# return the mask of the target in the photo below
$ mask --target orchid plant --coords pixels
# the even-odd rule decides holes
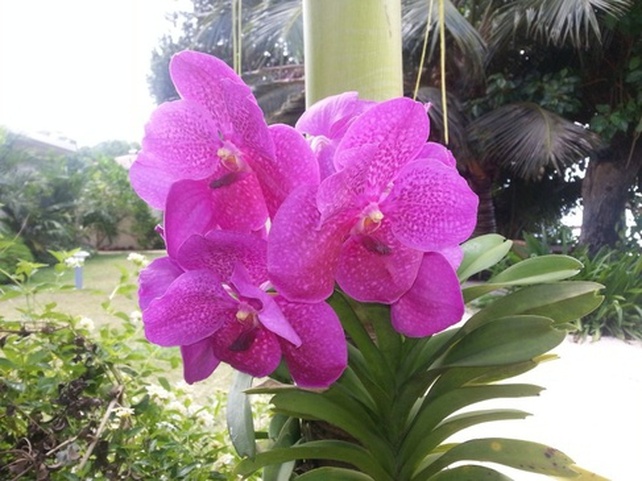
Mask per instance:
[[[487,461],[556,476],[577,476],[580,471],[564,453],[527,441],[489,438],[457,443],[446,442],[454,434],[473,424],[527,416],[516,410],[459,411],[486,399],[536,395],[541,388],[522,384],[495,383],[534,368],[564,337],[567,323],[593,310],[600,302],[597,283],[559,282],[577,273],[582,264],[567,256],[530,258],[485,282],[461,289],[464,281],[502,259],[511,244],[496,234],[468,241],[476,222],[477,198],[457,171],[455,159],[447,148],[429,140],[428,106],[403,97],[377,102],[362,100],[355,91],[331,96],[312,105],[293,127],[267,124],[250,88],[222,60],[188,50],[174,56],[169,70],[181,99],[158,107],[147,126],[141,151],[130,171],[133,188],[151,206],[164,212],[160,229],[168,255],[154,261],[140,275],[139,297],[147,339],[161,346],[180,346],[187,383],[205,381],[223,361],[241,373],[232,389],[228,416],[232,441],[244,458],[236,470],[243,477],[263,468],[264,480],[391,480],[510,479],[485,464],[461,465],[461,461]],[[265,442],[259,443],[253,428],[248,393],[271,393],[275,415]],[[464,324],[465,303],[499,288],[511,288],[511,293],[475,313]],[[263,384],[250,389],[252,378],[263,378]]]

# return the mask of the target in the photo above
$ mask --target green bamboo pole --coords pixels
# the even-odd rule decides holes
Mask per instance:
[[[353,90],[358,91],[361,98],[380,101],[403,95],[401,19],[401,0],[303,0],[304,35],[305,45],[306,98],[308,106],[327,96]]]

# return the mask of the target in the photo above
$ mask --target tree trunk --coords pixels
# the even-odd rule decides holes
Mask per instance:
[[[403,95],[401,18],[401,0],[303,0],[305,59],[305,78],[306,98],[308,106],[325,97],[349,91],[358,91],[361,98],[380,101]]]
[[[590,160],[585,177],[582,183],[583,216],[580,240],[580,244],[587,246],[590,252],[594,253],[604,246],[614,246],[621,237],[622,230],[626,227],[624,223],[626,205],[630,189],[639,174],[642,163],[642,146],[636,145],[631,154],[629,147],[630,142],[621,142],[620,146],[607,148]]]
[[[477,223],[473,233],[473,237],[485,234],[497,232],[497,227],[494,204],[492,196],[492,190],[494,178],[494,174],[491,170],[485,169],[476,162],[468,162],[463,175],[467,180],[470,187],[479,199],[479,204],[477,216]]]

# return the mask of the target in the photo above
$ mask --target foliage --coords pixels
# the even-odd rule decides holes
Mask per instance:
[[[595,311],[576,321],[572,331],[578,339],[592,338],[596,340],[603,336],[610,336],[625,340],[642,339],[642,258],[639,254],[639,245],[628,246],[622,245],[615,249],[604,248],[591,255],[585,247],[575,248],[575,243],[567,230],[562,229],[557,235],[545,232],[537,235],[527,234],[523,243],[514,247],[498,269],[497,265],[491,270],[496,273],[525,259],[551,255],[553,245],[567,253],[571,252],[584,266],[575,279],[599,283],[604,286],[603,291],[604,301]]]
[[[82,184],[82,165],[76,158],[57,155],[52,153],[32,151],[21,146],[19,136],[15,134],[8,134],[7,139],[0,146],[0,201],[2,213],[0,221],[10,232],[18,234],[36,258],[43,261],[51,260],[47,250],[68,249],[74,245],[78,234],[78,226],[75,216],[76,201]]]
[[[157,248],[162,246],[162,240],[155,234],[154,229],[158,222],[144,202],[134,193],[129,183],[128,174],[125,168],[115,162],[112,158],[104,157],[99,157],[86,169],[85,180],[79,200],[79,214],[84,233],[93,235],[98,249],[110,244],[124,229],[123,222],[127,219],[133,220],[130,228],[140,247],[145,248]]]
[[[351,340],[349,368],[336,384],[324,392],[305,391],[288,385],[271,383],[251,389],[250,393],[270,393],[276,413],[270,428],[271,444],[254,455],[253,434],[248,431],[242,403],[235,403],[239,421],[232,427],[237,434],[237,449],[250,456],[238,464],[237,473],[247,475],[263,468],[263,480],[291,479],[428,480],[457,479],[508,479],[493,468],[460,462],[489,462],[556,477],[575,477],[579,474],[571,459],[555,449],[536,443],[511,439],[487,438],[454,442],[451,436],[470,426],[492,421],[522,419],[527,413],[510,409],[469,410],[477,402],[537,395],[542,388],[526,384],[497,382],[531,370],[547,358],[546,353],[562,341],[571,322],[599,306],[598,283],[567,281],[581,269],[581,262],[566,256],[548,256],[524,260],[483,283],[464,288],[464,297],[468,302],[497,289],[515,287],[515,291],[478,311],[461,326],[426,338],[414,339],[399,335],[390,326],[386,306],[358,303],[338,292],[331,299]],[[495,264],[508,252],[512,244],[495,234],[471,240],[464,245],[465,257],[458,272],[461,281]]]
[[[0,146],[0,225],[10,236],[16,236],[21,240],[13,245],[12,251],[24,244],[31,254],[21,256],[27,260],[32,253],[37,260],[44,262],[53,261],[48,251],[70,249],[82,243],[88,233],[93,233],[100,247],[123,231],[122,220],[128,218],[132,219],[130,230],[142,248],[160,247],[162,241],[154,231],[157,220],[147,206],[135,196],[130,186],[126,170],[113,161],[114,156],[126,154],[137,145],[119,141],[104,142],[91,149],[82,149],[78,152],[61,155],[25,146],[24,141],[19,135],[8,132]]]
[[[603,336],[610,336],[622,339],[633,339],[642,340],[642,258],[639,253],[639,246],[629,249],[615,249],[603,248],[593,255],[589,255],[586,249],[575,250],[573,254],[586,266],[578,277],[605,285],[603,292],[605,301],[598,309],[578,322],[576,335],[581,338],[590,337],[595,340]]]
[[[95,333],[91,319],[68,316],[52,303],[41,309],[29,308],[21,311],[15,319],[0,318],[0,405],[4,414],[0,419],[0,477],[8,479],[59,480],[112,479],[151,479],[232,480],[231,465],[236,457],[226,448],[228,441],[216,420],[222,408],[222,395],[207,399],[203,405],[195,402],[187,385],[171,386],[163,374],[180,362],[178,352],[155,349],[140,336],[140,318],[120,312],[111,313],[123,321],[120,328],[105,326]],[[5,287],[0,293],[0,300],[21,292],[35,295],[51,286],[33,282],[33,276],[42,265],[25,263],[12,277],[16,282],[15,289]],[[65,261],[69,253],[55,253],[59,262],[55,267],[60,275],[66,268]],[[127,275],[113,292],[132,292]],[[105,302],[104,307],[111,311],[110,302]]]
[[[0,227],[0,284],[8,280],[9,278],[8,273],[12,273],[15,269],[20,261],[32,262],[34,260],[30,250],[19,237],[9,238],[2,233],[2,229]]]

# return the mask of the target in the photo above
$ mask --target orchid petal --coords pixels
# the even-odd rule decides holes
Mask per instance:
[[[286,319],[273,298],[264,291],[254,285],[243,265],[237,264],[232,275],[231,282],[239,295],[245,298],[257,300],[261,303],[261,308],[258,316],[259,320],[264,327],[275,334],[297,346],[301,344],[300,338]]]
[[[247,86],[223,81],[221,87],[225,102],[230,118],[230,126],[226,128],[220,127],[224,138],[230,140],[242,150],[247,163],[253,167],[263,157],[269,159],[274,159],[274,146],[263,113],[252,96],[247,97]]]
[[[204,236],[196,235],[190,236],[182,245],[177,255],[177,261],[184,270],[210,269],[224,282],[228,282],[231,278],[235,266],[238,262],[246,268],[251,280],[255,285],[259,285],[267,280],[267,242],[255,235],[231,231],[213,230]]]
[[[145,135],[142,142],[142,150],[152,155],[161,169],[169,173],[177,179],[201,179],[213,175],[220,167],[216,153],[222,144],[219,138],[217,125],[213,121],[209,113],[200,105],[184,100],[179,100],[162,104],[153,112],[150,120],[145,129]]]
[[[365,145],[360,147],[342,151],[342,157],[349,159],[347,168],[324,179],[320,185],[317,195],[317,206],[322,215],[321,219],[322,223],[342,211],[349,210],[356,210],[355,215],[370,201],[377,201],[381,192],[372,190],[367,177],[370,162],[377,154],[377,145]]]
[[[429,134],[429,121],[423,105],[408,98],[397,98],[376,105],[363,113],[351,124],[337,148],[335,163],[338,170],[348,166],[345,161],[341,161],[341,152],[368,144],[377,145],[377,153],[369,163],[365,180],[370,184],[370,189],[378,192],[384,190],[388,184],[395,176],[399,168],[415,158],[425,144]]]
[[[347,345],[344,332],[339,320],[333,309],[327,303],[303,304],[289,302],[281,296],[276,296],[276,301],[284,314],[301,338],[302,344],[298,347],[284,340],[279,341],[291,375],[296,384],[302,387],[315,388],[324,388],[329,386],[340,377],[347,365]]]
[[[176,346],[193,344],[211,335],[221,328],[226,319],[235,317],[237,304],[224,289],[219,278],[211,272],[206,270],[199,270],[186,272],[176,279],[167,289],[163,296],[152,300],[143,312],[143,318],[146,336],[151,342],[163,346]]]
[[[170,257],[162,257],[154,260],[144,269],[140,272],[138,293],[139,301],[139,305],[142,310],[145,310],[151,301],[162,296],[166,291],[172,282],[184,272]]]
[[[284,202],[274,218],[268,241],[268,270],[271,281],[280,293],[292,301],[318,302],[330,296],[334,288],[334,274],[337,266],[341,245],[349,227],[338,222],[329,222],[320,227],[320,214],[316,206],[316,188],[312,186],[304,186],[295,190]]]
[[[415,279],[424,254],[420,251],[409,248],[400,243],[394,236],[389,224],[384,220],[380,228],[370,235],[351,235],[343,245],[336,275],[337,282],[343,291],[356,300],[363,302],[379,302],[388,304],[395,301],[410,288]]]
[[[280,344],[276,335],[268,330],[259,326],[250,328],[234,320],[227,322],[212,338],[214,354],[217,358],[229,364],[236,369],[256,377],[264,377],[272,373],[278,366],[282,357]]]
[[[402,169],[389,196],[380,207],[384,215],[388,216],[395,232],[400,241],[409,247],[424,251],[437,250],[461,243],[469,237],[475,228],[478,199],[466,182],[455,169],[446,166],[440,162],[416,161],[409,164]]]
[[[297,121],[295,126],[298,131],[315,136],[321,135],[331,138],[335,138],[343,133],[341,130],[346,127],[346,120],[351,120],[363,111],[365,105],[370,105],[370,102],[360,100],[358,92],[353,91],[327,97],[315,103],[306,110]]]
[[[267,207],[270,215],[274,216],[276,212],[289,193],[297,187],[303,185],[319,185],[319,166],[308,144],[301,134],[291,127],[283,124],[279,124],[268,127],[275,146],[275,159],[270,159],[265,157],[257,158],[252,165],[263,191]]]
[[[435,142],[427,142],[417,156],[417,159],[426,159],[432,161],[436,160],[449,167],[456,167],[456,160],[450,151],[444,146]]]
[[[439,332],[460,321],[464,313],[464,305],[460,285],[456,274],[453,268],[445,257],[438,253],[432,252],[425,254],[416,280],[411,289],[391,306],[391,321],[395,329],[402,334],[411,337],[425,337]]]
[[[449,247],[443,249],[439,251],[439,255],[440,254],[446,258],[455,271],[458,269],[463,259],[464,255],[463,249],[458,245]]]
[[[182,346],[180,348],[183,364],[183,375],[185,380],[188,384],[192,384],[196,382],[201,381],[209,377],[220,364],[220,360],[215,357],[213,349],[211,336],[204,339],[193,344]]]
[[[153,209],[164,210],[167,196],[172,183],[177,180],[175,175],[166,171],[159,166],[159,162],[152,159],[153,155],[146,152],[141,152],[137,157],[129,170],[129,176],[132,187],[139,197],[146,201]]]
[[[172,257],[176,257],[181,244],[190,236],[196,234],[204,234],[217,226],[213,201],[212,189],[209,188],[206,182],[190,180],[182,180],[172,185],[168,195],[164,224],[164,233],[166,241],[168,254]]]
[[[264,198],[258,181],[254,173],[243,173],[229,185],[211,188],[212,203],[218,225],[223,229],[247,232],[257,231],[264,226],[268,218],[268,213]]]
[[[170,73],[173,83],[181,97],[199,103],[206,108],[221,130],[229,131],[231,126],[230,113],[227,108],[226,95],[221,86],[223,82],[236,84],[244,88],[244,98],[254,100],[250,89],[241,79],[226,63],[219,59],[201,52],[189,51],[184,51],[172,56],[169,67]]]

